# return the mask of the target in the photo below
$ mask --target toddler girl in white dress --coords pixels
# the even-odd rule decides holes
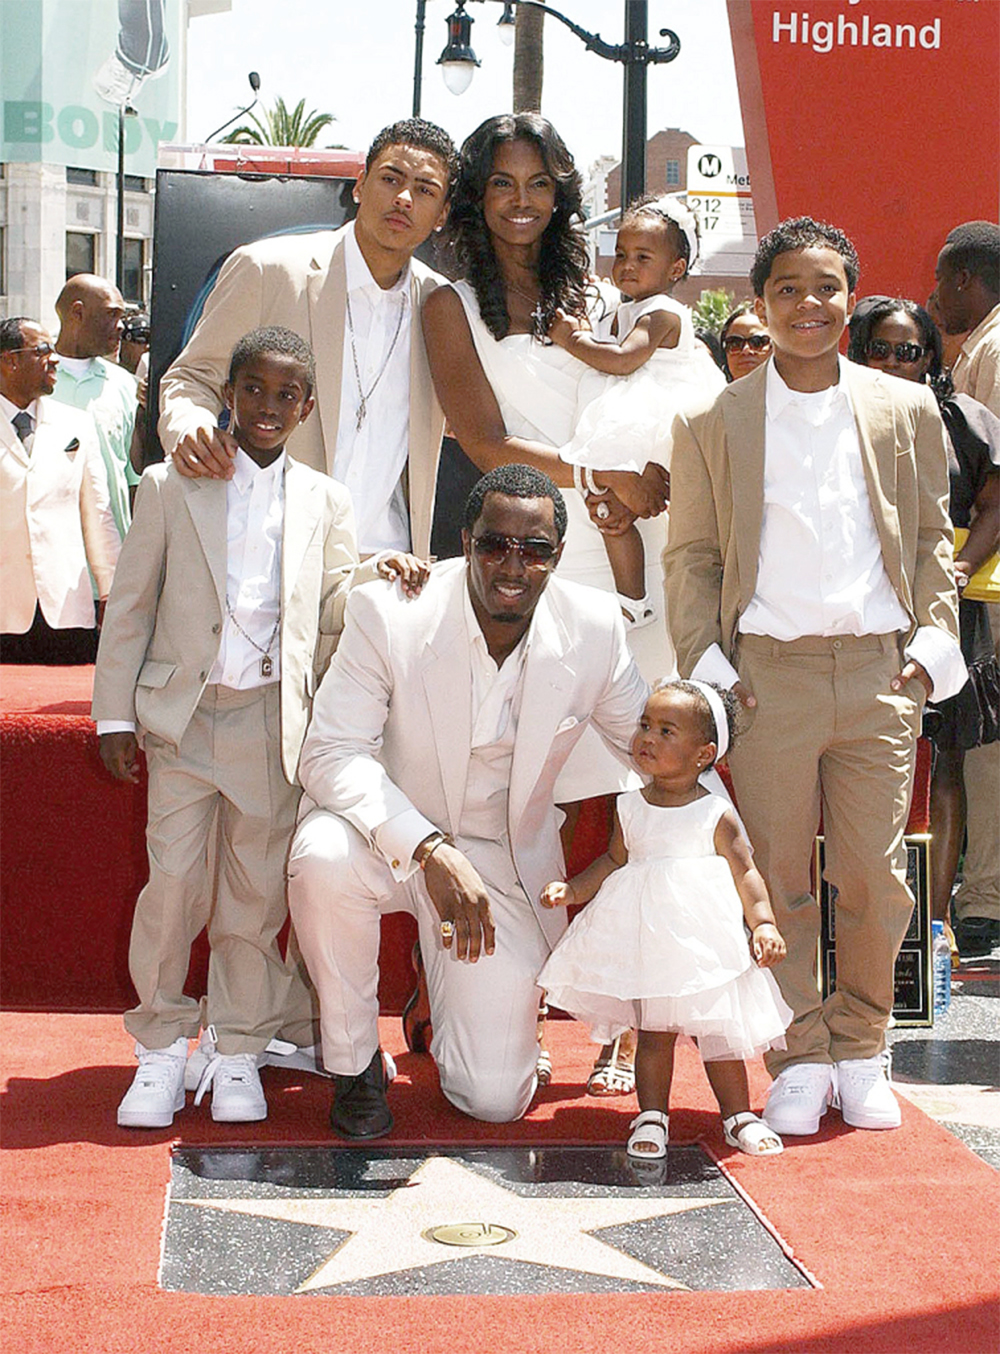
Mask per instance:
[[[750,1110],[745,1060],[769,1047],[784,1047],[784,1032],[793,1016],[767,970],[787,952],[740,820],[729,801],[706,790],[698,779],[729,746],[736,697],[702,682],[672,681],[658,687],[650,697],[631,747],[635,766],[652,780],[643,789],[620,795],[609,851],[571,881],[549,883],[540,897],[545,907],[585,903],[537,979],[549,1002],[591,1024],[591,1038],[605,1045],[629,1027],[639,1028],[635,1070],[640,1113],[632,1122],[627,1151],[633,1156],[659,1158],[665,1156],[674,1049],[678,1033],[695,1037],[720,1109],[726,1142],[754,1156],[780,1153],[782,1140]]]
[[[668,470],[672,419],[693,397],[717,395],[726,382],[705,348],[696,341],[690,309],[668,295],[697,259],[698,237],[694,215],[675,196],[642,200],[628,208],[619,227],[611,280],[628,299],[593,327],[560,311],[548,337],[590,367],[579,383],[574,437],[560,452],[561,459],[574,465],[578,489],[599,494],[592,471],[627,470],[661,479]],[[603,537],[625,618],[630,625],[646,625],[655,614],[646,594],[643,543],[634,526],[622,534]]]

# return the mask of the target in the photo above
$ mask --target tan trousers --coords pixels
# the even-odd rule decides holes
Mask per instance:
[[[773,970],[782,994],[794,1012],[785,1050],[774,1050],[764,1059],[773,1076],[790,1064],[872,1057],[881,1051],[892,1006],[894,961],[912,915],[913,899],[906,885],[903,835],[909,807],[924,688],[915,680],[898,696],[889,687],[902,665],[898,635],[835,638],[810,637],[786,643],[755,636],[740,636],[736,667],[757,700],[757,707],[742,714],[743,729],[729,755],[736,796],[789,956]],[[820,910],[811,888],[810,871],[821,808],[826,842],[826,878],[836,889],[836,991],[823,1003],[816,980]]]
[[[149,777],[147,839],[151,877],[136,902],[128,965],[141,1004],[125,1015],[125,1027],[143,1046],[162,1049],[181,1036],[196,1037],[201,1026],[214,1023],[221,1053],[260,1052],[278,1030],[288,1005],[294,970],[283,961],[276,938],[287,915],[284,870],[300,792],[287,784],[280,765],[279,687],[275,684],[243,692],[210,685],[195,710],[179,749],[149,734],[144,741]],[[205,1005],[183,993],[192,942],[207,923],[211,951]]]

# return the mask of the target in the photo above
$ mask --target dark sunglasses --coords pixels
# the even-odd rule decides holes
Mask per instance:
[[[742,351],[745,346],[749,346],[753,350],[758,352],[763,351],[771,346],[771,340],[769,335],[764,332],[747,336],[733,335],[727,335],[723,342],[723,347],[726,352],[735,352]]]
[[[35,346],[29,347],[24,347],[11,350],[6,350],[15,353],[32,353],[39,357],[46,357],[50,355],[55,351],[53,345],[48,343],[43,342]]]
[[[472,545],[477,555],[486,562],[495,564],[503,561],[511,551],[515,551],[519,556],[525,568],[543,568],[551,562],[556,553],[557,547],[547,540],[539,539],[524,539],[497,533],[487,532],[478,537],[472,537]]]
[[[915,343],[905,342],[893,344],[885,340],[875,339],[866,344],[865,353],[867,357],[881,361],[887,360],[894,353],[896,360],[901,364],[912,364],[917,362],[926,354],[927,349]]]

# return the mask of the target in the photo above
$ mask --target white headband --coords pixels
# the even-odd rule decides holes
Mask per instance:
[[[707,683],[696,679],[689,679],[689,684],[695,686],[705,697],[709,705],[714,720],[716,731],[715,741],[717,746],[716,761],[720,760],[725,754],[729,745],[729,723],[725,708],[717,691]]]
[[[690,209],[678,195],[665,195],[649,205],[666,216],[678,226],[685,238],[689,248],[688,267],[689,273],[693,270],[699,255],[699,239],[696,218]]]

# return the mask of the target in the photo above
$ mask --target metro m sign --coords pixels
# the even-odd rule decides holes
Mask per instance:
[[[950,227],[971,219],[997,220],[1000,207],[997,113],[1000,106],[1000,4],[995,0],[727,0],[758,232],[761,236],[780,219],[804,213],[840,225],[856,243],[863,267],[859,295],[882,292],[924,301],[932,288],[936,256]]]

